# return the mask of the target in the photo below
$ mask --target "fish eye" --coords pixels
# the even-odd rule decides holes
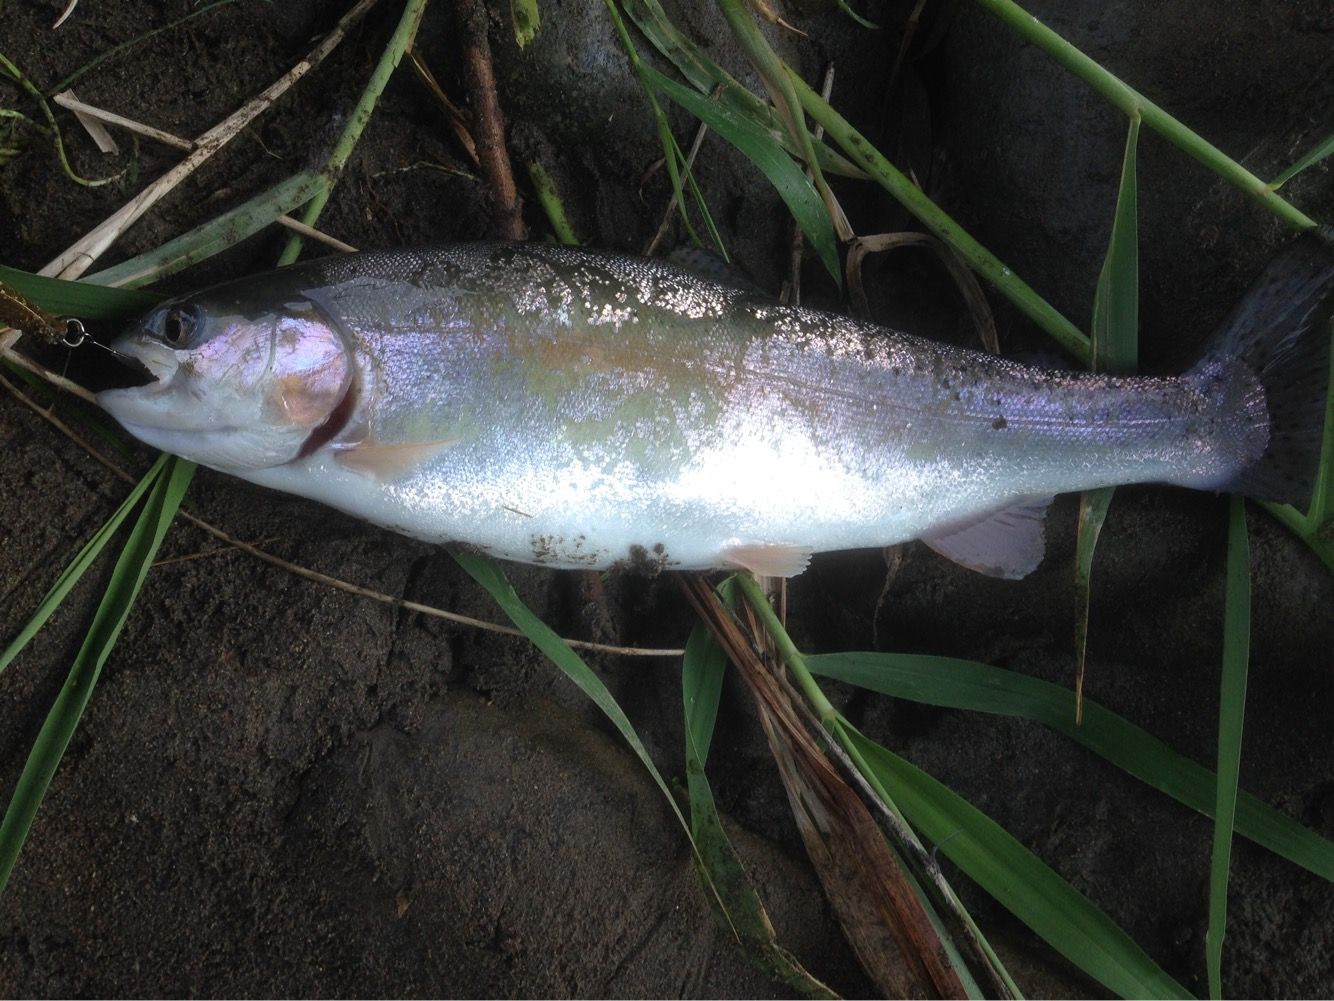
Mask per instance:
[[[196,318],[192,310],[177,307],[169,310],[164,317],[162,327],[163,339],[173,346],[180,346],[188,341],[196,326]]]

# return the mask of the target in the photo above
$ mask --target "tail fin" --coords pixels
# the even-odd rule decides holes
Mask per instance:
[[[1273,260],[1225,321],[1208,355],[1191,373],[1198,378],[1217,380],[1222,371],[1243,369],[1247,382],[1263,391],[1263,410],[1254,407],[1267,437],[1262,453],[1219,489],[1253,497],[1302,505],[1309,499],[1317,471],[1330,372],[1331,339],[1334,334],[1334,249],[1317,233],[1299,239]]]

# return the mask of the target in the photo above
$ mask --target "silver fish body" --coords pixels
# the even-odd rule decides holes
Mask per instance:
[[[655,261],[544,245],[474,244],[430,250],[355,254],[313,262],[227,284],[161,306],[117,342],[116,349],[141,359],[159,380],[148,387],[104,392],[99,401],[133,433],[151,444],[269,487],[304,496],[421,540],[466,543],[505,559],[563,567],[602,568],[622,563],[686,570],[740,565],[771,573],[798,573],[811,552],[884,545],[922,537],[992,573],[1022,576],[1040,557],[1039,506],[1054,493],[1151,480],[1213,490],[1242,482],[1274,449],[1270,394],[1261,365],[1244,363],[1244,336],[1235,335],[1188,374],[1173,378],[1122,378],[1038,369],[928,341],[838,315],[788,307]],[[1004,511],[1018,512],[1019,549],[967,536],[973,527]],[[1309,275],[1301,295],[1319,299],[1328,274]]]

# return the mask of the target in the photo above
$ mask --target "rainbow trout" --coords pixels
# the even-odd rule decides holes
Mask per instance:
[[[966,566],[999,576],[1022,577],[1042,558],[1042,512],[1054,493],[1148,481],[1297,501],[1309,492],[1319,448],[1334,267],[1327,252],[1302,245],[1260,278],[1197,367],[1180,377],[1117,377],[1041,369],[932,342],[839,315],[786,306],[657,261],[544,245],[474,244],[427,250],[348,254],[246,278],[165,303],[134,325],[113,347],[147,366],[154,383],[99,393],[99,401],[132,435],[154,446],[264,486],[302,495],[419,540],[464,543],[503,559],[565,568],[745,568],[772,575],[798,574],[813,552],[922,540]]]

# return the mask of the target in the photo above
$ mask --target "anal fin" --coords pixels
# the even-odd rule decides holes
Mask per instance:
[[[730,545],[723,549],[722,558],[728,563],[748,570],[760,576],[781,577],[793,577],[804,571],[809,564],[813,550],[809,547],[787,544],[751,543]]]
[[[1028,499],[977,520],[949,528],[942,532],[922,539],[924,543],[941,555],[967,568],[986,575],[1008,579],[1017,579],[1027,576],[1041,563],[1045,550],[1044,517],[1053,498],[1048,496]]]

